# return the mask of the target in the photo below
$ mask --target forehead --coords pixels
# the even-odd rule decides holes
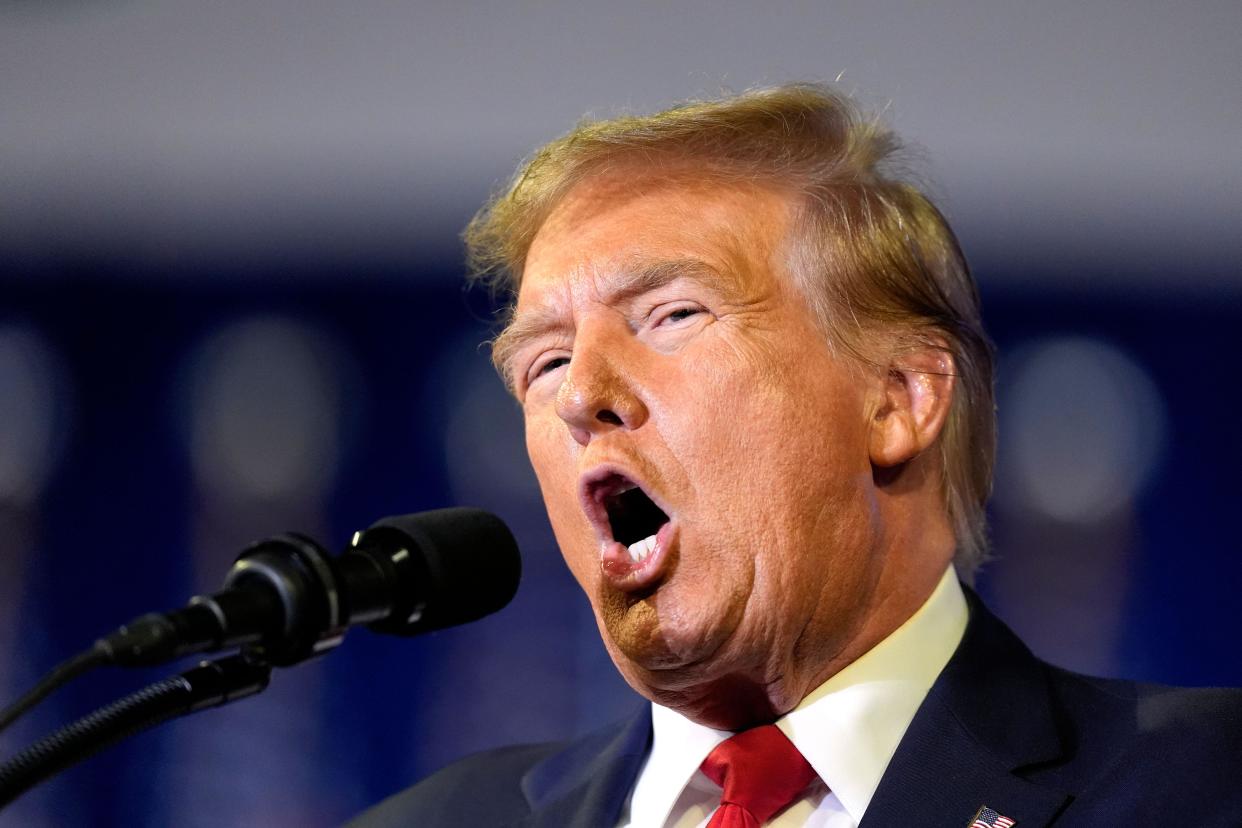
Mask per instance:
[[[744,282],[769,275],[774,254],[785,238],[791,200],[772,189],[746,184],[723,184],[687,175],[626,170],[593,177],[577,185],[554,207],[534,238],[527,254],[516,306],[515,319],[538,305],[599,299],[614,283],[656,274],[666,276],[669,268],[697,278],[715,273],[721,289],[738,288]]]

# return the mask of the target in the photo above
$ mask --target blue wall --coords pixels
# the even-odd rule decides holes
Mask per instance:
[[[612,673],[583,598],[562,567],[522,456],[520,414],[491,375],[485,349],[489,312],[486,297],[462,293],[455,254],[429,260],[423,273],[349,272],[295,262],[279,274],[152,274],[126,259],[47,266],[1,287],[0,334],[16,331],[42,356],[33,363],[47,393],[36,412],[52,437],[33,464],[27,494],[1,501],[0,694],[11,700],[58,661],[138,613],[177,606],[196,591],[213,589],[246,542],[291,528],[309,531],[334,549],[380,516],[459,504],[491,507],[512,524],[524,548],[525,578],[518,599],[499,615],[462,629],[404,641],[354,630],[342,648],[313,663],[278,672],[264,696],[147,733],[68,772],[0,816],[0,825],[331,825],[464,753],[502,742],[562,738],[619,716],[639,701]],[[1233,520],[1242,450],[1233,421],[1242,396],[1230,373],[1239,360],[1242,305],[1209,295],[1039,292],[1040,275],[985,263],[979,270],[990,329],[1001,350],[1001,428],[1009,422],[1006,393],[1029,387],[1037,356],[1070,353],[1122,358],[1129,373],[1110,399],[1144,409],[1116,427],[1140,442],[1122,456],[1120,494],[1095,510],[1066,513],[1021,490],[1030,468],[1002,473],[993,522],[998,558],[980,578],[979,589],[1048,658],[1085,669],[1186,684],[1242,684],[1233,601],[1242,577]],[[288,400],[265,401],[262,369],[230,386],[228,356],[274,346],[272,384],[288,360],[309,371],[307,404],[327,407],[306,426],[315,443],[273,482],[259,475],[238,494],[221,487],[220,432],[202,420],[212,394],[246,392],[279,419]],[[0,741],[6,755],[65,721],[168,672],[102,670],[59,693]],[[1087,629],[1081,637],[1047,634],[1059,626]],[[1065,411],[1074,412],[1072,395],[1099,390],[1066,388]]]

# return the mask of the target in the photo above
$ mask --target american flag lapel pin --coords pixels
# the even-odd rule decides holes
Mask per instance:
[[[979,810],[974,817],[968,828],[1010,828],[1015,824],[1015,820],[1009,817],[1000,814],[988,806],[984,805]]]

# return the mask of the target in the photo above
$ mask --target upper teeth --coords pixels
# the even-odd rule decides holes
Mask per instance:
[[[654,549],[657,537],[653,534],[628,546],[629,554],[633,562],[639,562],[645,559]]]

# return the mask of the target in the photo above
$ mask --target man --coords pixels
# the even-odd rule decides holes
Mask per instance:
[[[796,84],[648,116],[587,124],[541,150],[466,232],[474,265],[516,296],[509,323],[493,345],[496,364],[524,408],[528,449],[563,557],[591,601],[605,645],[626,680],[653,704],[632,722],[571,744],[512,748],[467,759],[371,811],[360,824],[658,826],[778,824],[784,826],[1242,824],[1242,787],[1232,780],[1242,745],[1242,703],[1226,691],[1181,691],[1077,677],[1039,662],[957,580],[970,578],[984,551],[984,512],[993,460],[992,359],[973,282],[947,223],[921,192],[891,172],[898,145],[892,134],[827,89]]]

